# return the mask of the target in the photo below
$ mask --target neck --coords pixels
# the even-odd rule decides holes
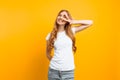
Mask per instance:
[[[64,31],[64,25],[60,25],[58,29],[58,31]]]

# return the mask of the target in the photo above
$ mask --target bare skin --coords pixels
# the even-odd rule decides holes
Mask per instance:
[[[57,18],[57,22],[60,26],[59,25],[59,30],[57,31],[63,31],[64,30],[64,26],[66,22],[69,22],[71,24],[81,24],[81,26],[75,27],[75,31],[76,33],[81,31],[89,27],[93,24],[93,21],[91,20],[71,20],[68,16],[66,12],[61,12],[59,16]]]
[[[67,17],[67,13],[66,12],[62,12],[58,15],[57,20],[58,25],[59,24],[58,32],[64,31],[64,27],[67,21],[66,22],[67,18],[66,15]],[[64,19],[65,19],[65,20],[64,21]]]
[[[59,24],[59,29],[58,29],[58,32],[61,32],[64,31],[64,26],[66,22],[69,22],[70,24],[82,24],[80,26],[75,27],[75,33],[77,33],[89,27],[93,24],[93,21],[92,20],[73,20],[73,19],[72,20],[69,17],[66,12],[61,12],[60,15],[58,15],[58,17],[57,17],[57,22]],[[48,54],[49,53],[46,46],[46,54],[48,59],[49,59],[49,61],[52,59],[52,56],[50,54]],[[48,43],[48,41],[46,43]],[[46,45],[47,46],[47,45]]]

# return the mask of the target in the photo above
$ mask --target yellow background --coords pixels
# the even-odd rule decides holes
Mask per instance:
[[[61,9],[65,9],[69,10],[70,13],[74,19],[80,20],[85,19],[89,19],[94,21],[93,26],[90,27],[76,34],[76,41],[77,51],[74,57],[75,59],[75,63],[76,67],[75,72],[75,80],[120,80],[120,52],[118,48],[120,47],[120,37],[119,32],[118,32],[120,28],[119,23],[120,14],[119,9],[120,4],[119,0],[32,0],[34,1],[26,0],[2,0],[4,1],[0,1],[0,80],[47,80],[47,74],[49,62],[45,54],[46,41],[45,40],[46,35],[52,30],[55,19],[58,13]]]

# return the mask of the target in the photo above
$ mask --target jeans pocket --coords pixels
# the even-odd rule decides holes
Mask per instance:
[[[58,75],[58,71],[53,69],[49,68],[48,75],[48,77],[54,78],[58,78],[59,76]]]
[[[64,71],[62,75],[64,80],[74,80],[74,70],[70,70],[68,71]]]

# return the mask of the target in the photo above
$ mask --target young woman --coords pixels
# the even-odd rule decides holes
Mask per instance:
[[[82,30],[86,29],[87,28],[93,24],[93,21],[91,20],[73,20],[71,16],[68,11],[69,10],[61,10],[58,14],[57,18],[56,18],[53,30],[49,33],[48,34],[46,37],[46,44],[47,42],[46,49],[46,55],[48,59],[50,62],[48,74],[48,80],[74,80],[74,71],[75,69],[73,53],[75,53],[76,52],[75,39],[74,35]],[[74,27],[70,26],[73,24],[80,24],[80,26]],[[51,52],[51,51],[54,47],[54,54],[52,57]]]

